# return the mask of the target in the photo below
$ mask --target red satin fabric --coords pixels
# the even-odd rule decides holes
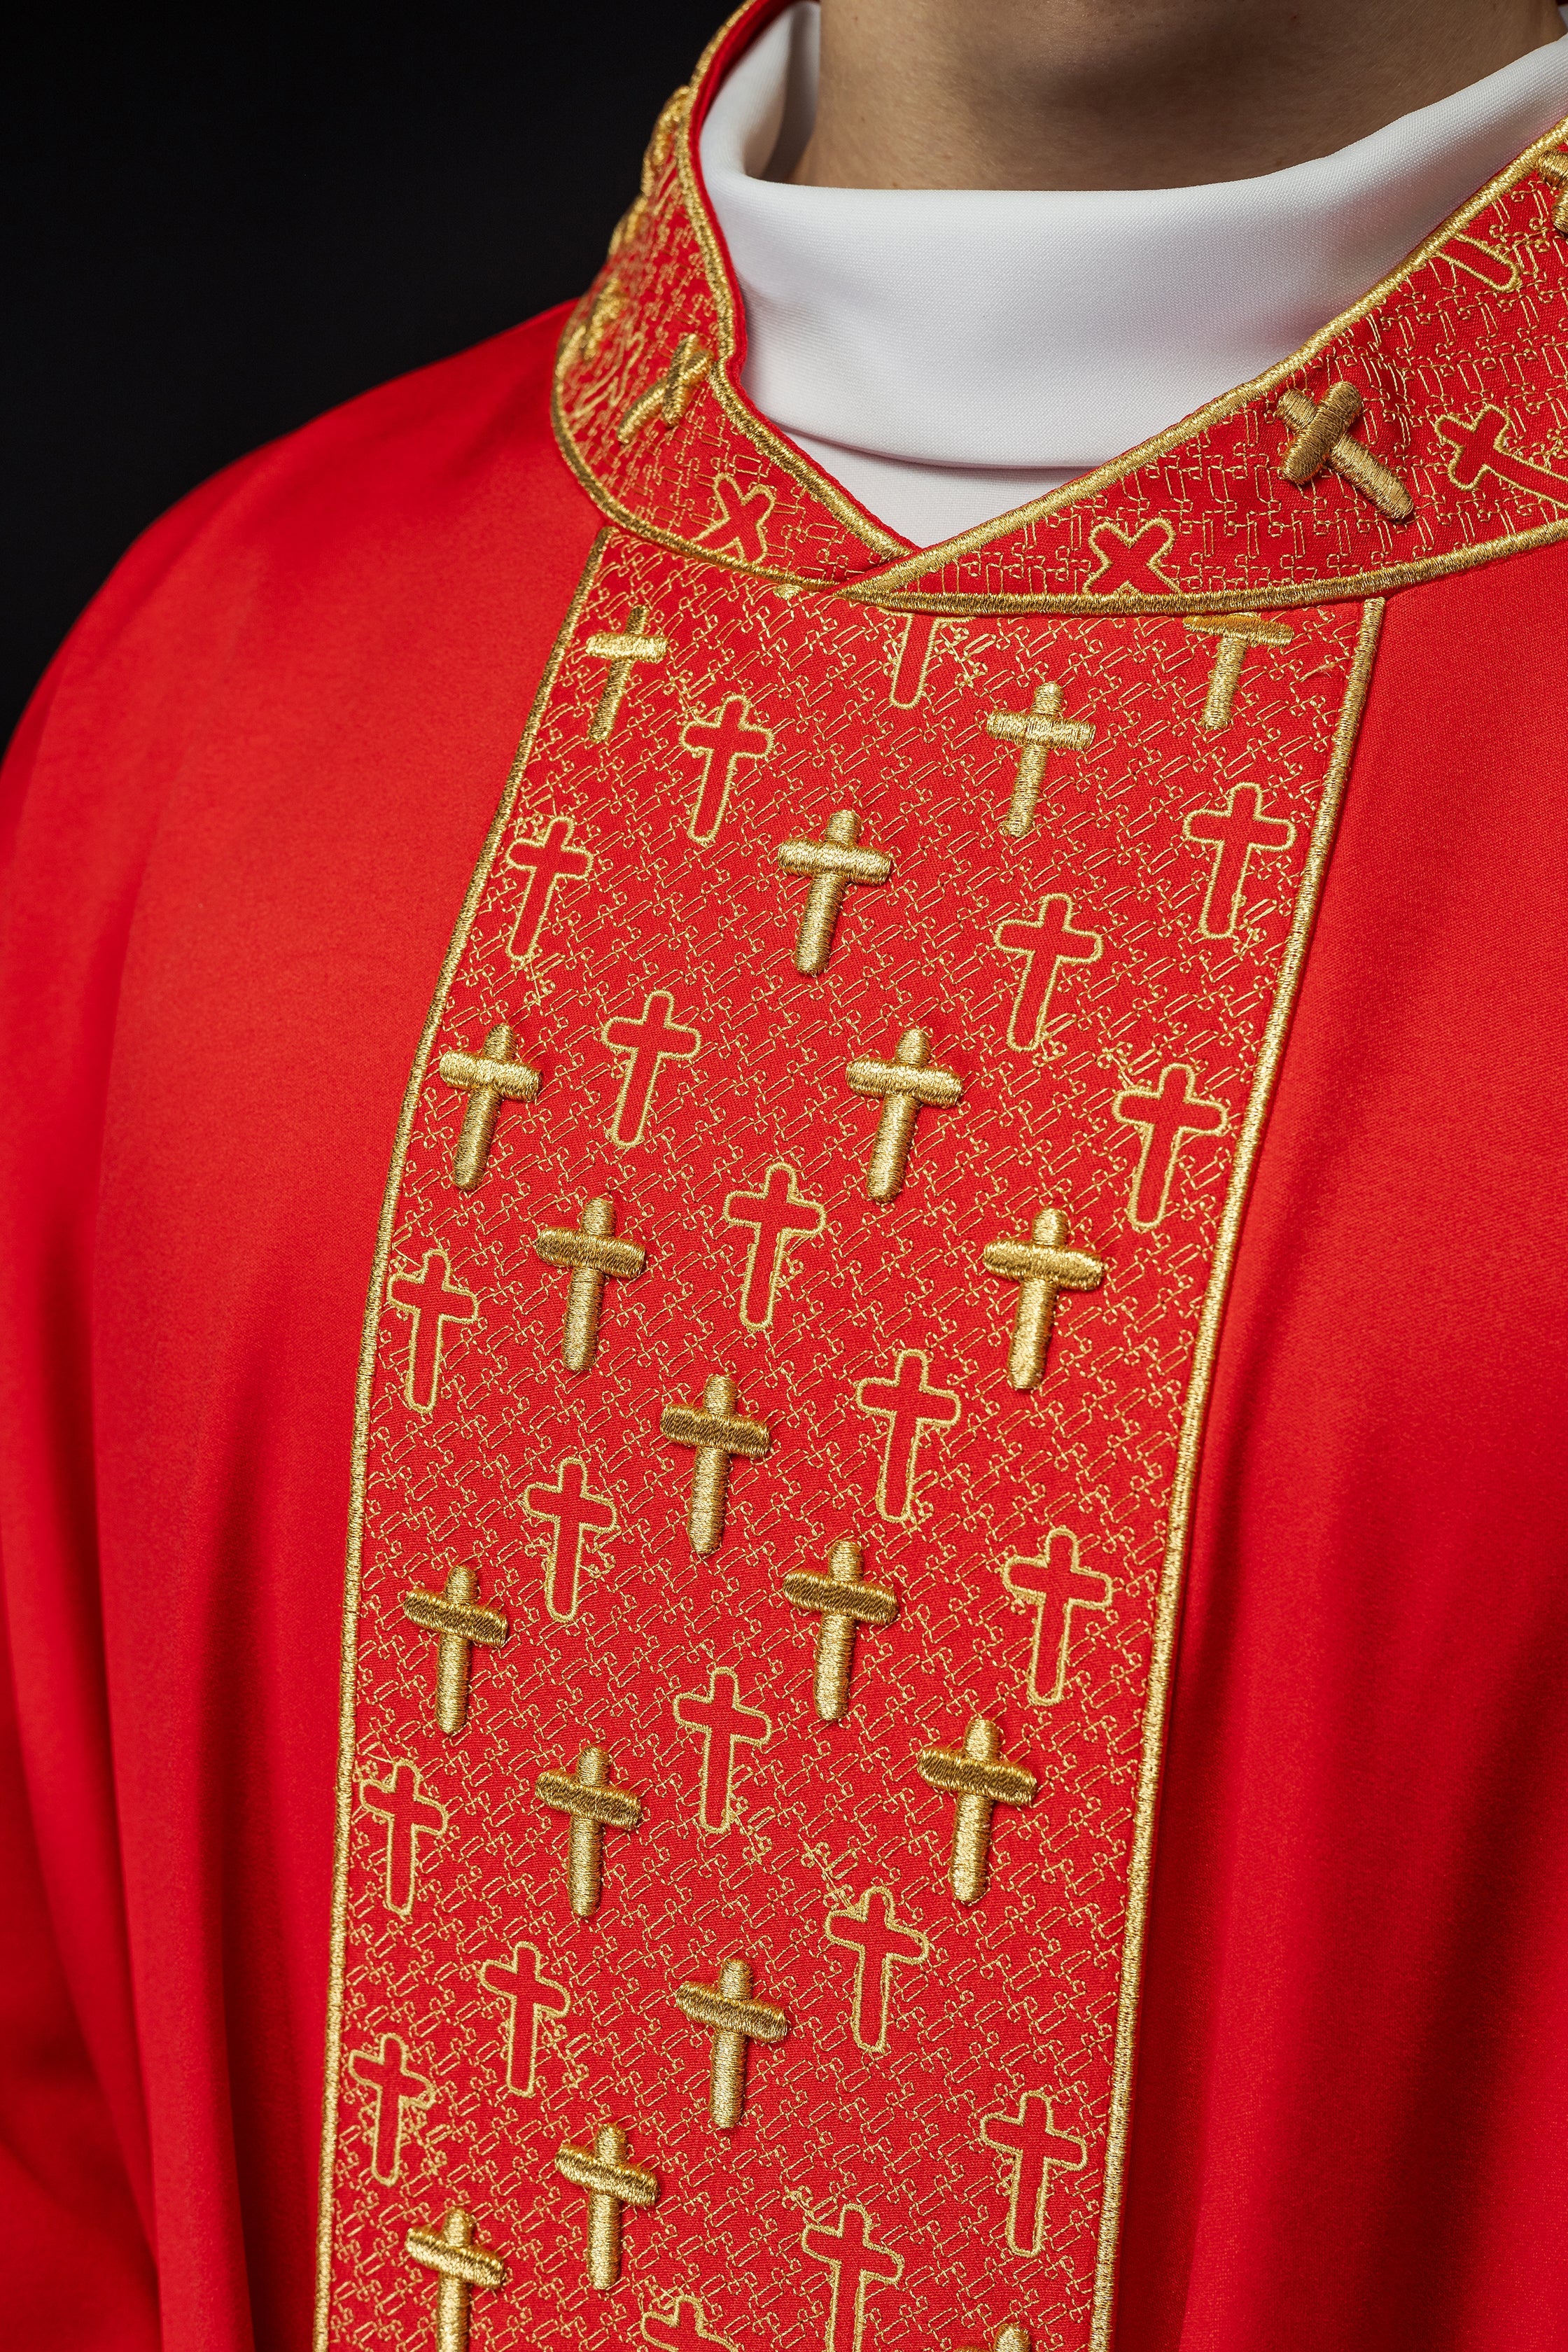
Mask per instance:
[[[343,1545],[359,1327],[398,1105],[447,941],[534,688],[598,521],[549,437],[550,319],[353,404],[199,492],[134,551],[64,652],[12,758],[0,1004],[11,1090],[0,1137],[0,1528],[16,1721],[0,1746],[0,2231],[16,2339],[94,2352],[283,2352],[306,2341],[312,2263]],[[1561,719],[1566,552],[1555,550],[1402,593],[1391,606],[1342,830],[1243,1241],[1212,1406],[1166,1780],[1125,2241],[1121,2352],[1543,2352],[1568,2338],[1563,2001],[1568,1990],[1565,1608],[1563,1152],[1568,765]]]

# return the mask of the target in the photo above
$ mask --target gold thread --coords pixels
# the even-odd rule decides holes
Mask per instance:
[[[1182,1153],[1188,1137],[1223,1134],[1228,1123],[1223,1105],[1196,1093],[1196,1073],[1191,1063],[1164,1064],[1152,1091],[1129,1086],[1112,1101],[1112,1116],[1121,1123],[1142,1130],[1143,1139],[1132,1176],[1126,1214],[1131,1224],[1138,1231],[1149,1231],[1160,1224],[1170,1212],[1172,1188]]]
[[[716,1551],[723,1538],[731,1458],[737,1454],[754,1460],[764,1458],[772,1442],[767,1426],[735,1414],[737,1390],[732,1377],[716,1373],[706,1381],[701,1406],[666,1405],[661,1412],[660,1435],[694,1450],[689,1527],[693,1549],[702,1557]]]
[[[1172,1489],[1167,1540],[1156,1604],[1129,1869],[1129,1886],[1112,2070],[1105,2177],[1089,2352],[1110,2352],[1116,2265],[1135,2055],[1141,1969],[1148,1910],[1161,1764],[1198,1456],[1219,1330],[1251,1176],[1269,1106],[1316,914],[1369,685],[1384,607],[1374,601],[1363,612],[1321,802],[1247,1108],[1243,1118],[1197,1331]]]
[[[704,844],[713,839],[721,824],[737,767],[742,760],[764,760],[773,752],[773,730],[754,724],[748,698],[739,693],[728,697],[711,718],[700,715],[688,721],[681,731],[681,746],[702,761],[702,776],[687,829],[691,839]]]
[[[1039,1557],[1011,1556],[1000,1573],[1004,1587],[1015,1601],[1034,1611],[1034,1622],[1027,1692],[1032,1705],[1057,1705],[1067,1696],[1073,1615],[1076,1611],[1107,1612],[1112,1604],[1112,1586],[1109,1576],[1080,1565],[1079,1539],[1072,1530],[1058,1526],[1048,1531],[1044,1553]],[[1054,1623],[1047,1628],[1047,1611],[1052,1612]],[[1042,1668],[1049,1668],[1048,1686]]]
[[[1175,526],[1167,517],[1152,517],[1139,529],[1130,532],[1110,518],[1094,524],[1088,533],[1089,549],[1100,558],[1099,568],[1086,578],[1083,588],[1103,604],[1115,605],[1129,594],[1153,594],[1163,598],[1180,585],[1161,570],[1162,560],[1169,555],[1176,539]],[[1135,580],[1122,578],[1133,566],[1147,575],[1153,585],[1141,590]],[[1151,541],[1157,542],[1157,552],[1147,552]],[[1107,574],[1117,575],[1108,583]]]
[[[774,856],[786,874],[811,877],[794,952],[795,968],[812,977],[826,970],[831,957],[845,897],[850,887],[884,885],[891,876],[894,863],[889,854],[858,847],[861,820],[856,811],[841,810],[828,817],[821,841],[790,840],[778,845]]]
[[[761,1710],[746,1706],[741,1700],[739,1678],[731,1668],[710,1668],[708,1691],[678,1692],[671,1702],[671,1712],[680,1727],[699,1733],[702,1742],[698,1817],[702,1830],[716,1835],[727,1833],[737,1817],[734,1795],[736,1747],[765,1745],[772,1737],[773,1722]]]
[[[1082,2170],[1088,2162],[1085,2142],[1079,2136],[1061,2132],[1055,2124],[1053,2097],[1038,2090],[1022,2095],[1017,2116],[1002,2114],[983,2118],[979,2136],[985,2145],[1011,2156],[1013,2159],[1006,2237],[1011,2250],[1022,2255],[1038,2255],[1044,2243],[1047,2200],[1053,2169]],[[1055,2152],[1058,2149],[1074,2148],[1074,2156]]]
[[[482,1990],[499,1995],[509,2006],[505,2036],[505,2078],[508,2087],[524,2098],[536,2096],[540,2018],[545,2016],[559,2018],[571,2012],[568,1990],[543,1976],[543,1956],[537,1945],[520,1940],[512,1946],[510,1959],[490,1959],[481,1964],[477,1974]]]
[[[701,1033],[672,1023],[674,999],[668,991],[648,992],[637,1018],[615,1017],[605,1023],[600,1032],[601,1042],[628,1057],[610,1130],[610,1139],[620,1148],[631,1149],[642,1140],[664,1062],[672,1059],[691,1059],[701,1050]]]
[[[726,1222],[751,1229],[753,1234],[742,1277],[740,1307],[741,1320],[748,1329],[765,1329],[773,1325],[779,1288],[785,1272],[788,1249],[796,1241],[817,1237],[826,1223],[826,1206],[799,1193],[797,1171],[784,1161],[773,1161],[768,1166],[762,1193],[731,1192],[724,1198],[721,1213]]]
[[[847,2204],[842,2208],[837,2232],[808,2221],[801,2235],[801,2246],[806,2254],[831,2266],[831,2295],[824,2332],[825,2352],[863,2352],[866,2288],[872,2284],[896,2284],[902,2276],[905,2263],[896,2252],[874,2243],[872,2220],[865,2206]]]
[[[1033,921],[1008,918],[992,934],[994,943],[1005,953],[1021,955],[1025,961],[1006,1032],[1008,1045],[1017,1051],[1032,1052],[1047,1043],[1045,1034],[1056,988],[1063,965],[1099,961],[1103,950],[1103,935],[1073,928],[1074,901],[1070,896],[1055,892],[1042,900]]]
[[[1031,1391],[1043,1380],[1058,1295],[1063,1290],[1089,1291],[1100,1287],[1107,1269],[1104,1262],[1085,1252],[1066,1247],[1067,1218],[1059,1209],[1046,1209],[1036,1215],[1028,1242],[997,1242],[983,1248],[982,1263],[986,1271],[1018,1285],[1014,1332],[1007,1360],[1007,1378],[1014,1390]]]
[[[602,1194],[584,1203],[575,1230],[549,1227],[539,1231],[534,1243],[535,1255],[549,1265],[570,1268],[563,1328],[562,1358],[566,1370],[579,1374],[590,1369],[595,1356],[604,1287],[608,1279],[635,1280],[645,1269],[647,1255],[644,1245],[616,1238],[616,1211],[613,1197]]]
[[[667,431],[673,431],[682,423],[698,392],[708,377],[713,362],[700,337],[688,332],[679,338],[667,370],[631,404],[617,426],[618,439],[626,444],[657,417]]]
[[[1093,744],[1096,730],[1092,724],[1062,718],[1063,688],[1057,681],[1044,681],[1037,688],[1028,712],[995,710],[986,716],[986,730],[992,737],[1020,745],[1012,800],[1003,828],[1013,838],[1022,838],[1030,828],[1052,751],[1086,751]]]
[[[827,1941],[856,1953],[855,1980],[851,2000],[851,2032],[858,2047],[868,2054],[887,2054],[894,1965],[925,1965],[930,1957],[930,1937],[897,1919],[890,1891],[875,1884],[843,1909],[827,1913],[823,1930]]]
[[[379,2049],[364,2048],[348,2053],[348,2066],[353,2075],[372,2095],[371,2143],[373,2177],[388,2186],[395,2186],[400,2177],[403,2137],[405,2130],[405,2109],[427,2106],[436,2087],[430,2079],[412,2073],[408,2063],[409,2051],[396,2034],[383,2033]]]
[[[453,1164],[453,1182],[459,1190],[473,1191],[483,1182],[501,1100],[530,1103],[537,1097],[542,1081],[538,1071],[516,1059],[516,1035],[510,1024],[501,1023],[490,1030],[478,1056],[453,1050],[441,1055],[437,1068],[444,1083],[468,1095]]]
[[[1364,411],[1361,394],[1349,383],[1340,382],[1330,387],[1320,404],[1300,389],[1284,390],[1277,404],[1277,411],[1296,435],[1279,467],[1283,477],[1296,487],[1307,488],[1326,467],[1337,472],[1394,524],[1408,521],[1415,512],[1415,501],[1404,481],[1352,436]]]
[[[847,1065],[846,1080],[852,1092],[880,1098],[883,1105],[868,1162],[867,1188],[871,1200],[890,1202],[901,1191],[918,1117],[922,1108],[955,1107],[963,1095],[963,1082],[952,1072],[929,1066],[932,1041],[928,1032],[915,1026],[901,1034],[891,1064],[860,1057]]]
[[[648,609],[641,605],[632,606],[624,631],[596,633],[586,638],[584,650],[588,656],[608,662],[605,682],[588,730],[589,741],[605,742],[612,733],[636,665],[642,662],[661,663],[668,657],[668,646],[666,637],[645,633]]]
[[[798,1608],[816,1614],[818,1620],[814,1677],[814,1704],[819,1720],[839,1722],[847,1712],[858,1630],[865,1624],[886,1628],[899,1614],[898,1596],[889,1589],[870,1582],[862,1576],[862,1546],[851,1539],[842,1539],[832,1546],[826,1576],[807,1570],[787,1572],[781,1583],[782,1595]]]
[[[468,2352],[470,2296],[473,2287],[498,2288],[506,2283],[506,2259],[474,2242],[472,2218],[461,2208],[452,2208],[445,2214],[437,2234],[411,2228],[405,2237],[405,2250],[408,2257],[436,2275],[437,2284],[435,2329],[437,2352]]]
[[[1230,616],[1205,613],[1187,616],[1185,625],[1190,630],[1219,638],[1200,724],[1211,731],[1222,731],[1230,725],[1234,715],[1234,703],[1247,656],[1255,646],[1285,646],[1293,642],[1294,633],[1289,626],[1264,614],[1249,613]]]
[[[722,1962],[716,1986],[689,1983],[678,1987],[671,1998],[685,2016],[711,2032],[710,2116],[717,2129],[731,2130],[738,2126],[744,2109],[748,2046],[753,2039],[773,2046],[786,2038],[790,2022],[784,2011],[752,1998],[752,1969],[743,1958],[732,1958]]]
[[[892,1381],[866,1378],[856,1384],[856,1402],[860,1410],[887,1420],[888,1427],[877,1491],[877,1507],[882,1518],[904,1523],[915,1516],[917,1485],[916,1467],[921,1430],[926,1422],[951,1428],[963,1415],[957,1393],[927,1386],[930,1359],[924,1350],[905,1348],[896,1357]]]
[[[535,1795],[539,1802],[568,1818],[565,1875],[571,1910],[579,1920],[592,1916],[601,1900],[603,1878],[603,1832],[607,1828],[631,1832],[640,1827],[644,1814],[641,1802],[632,1792],[612,1786],[608,1750],[593,1746],[583,1748],[573,1774],[548,1769],[536,1776]]]
[[[312,2327],[313,2352],[329,2352],[336,2126],[341,2082],[344,1968],[348,1912],[348,1865],[354,1778],[356,1724],[355,1695],[370,1415],[380,1319],[404,1168],[429,1059],[461,955],[507,827],[548,699],[611,536],[605,529],[595,539],[543,671],[447,952],[404,1096],[378,1226],[357,1370],[340,1661],[338,1758],[334,1796],[334,1843],[321,2147],[319,2175],[316,2284]]]
[[[596,2132],[592,2153],[566,2143],[555,2158],[555,2168],[563,2179],[587,2191],[585,2234],[585,2265],[588,2285],[598,2290],[609,2290],[617,2284],[621,2270],[622,2209],[628,2204],[638,2210],[649,2210],[658,2201],[658,2177],[628,2163],[626,2135],[619,2126],[605,2126]]]
[[[388,1778],[377,1780],[370,1771],[359,1776],[359,1794],[362,1806],[387,1822],[383,1896],[384,1907],[405,1918],[411,1917],[417,1887],[419,1836],[444,1836],[448,1826],[448,1811],[427,1792],[419,1766],[409,1758],[394,1759]]]
[[[554,1484],[539,1483],[523,1488],[522,1507],[531,1515],[554,1523],[544,1583],[547,1613],[557,1622],[573,1622],[577,1613],[584,1547],[588,1539],[602,1540],[618,1526],[614,1499],[588,1491],[586,1462],[580,1456],[567,1454],[559,1461]]]
[[[477,1602],[478,1578],[471,1565],[454,1565],[439,1595],[417,1588],[403,1594],[402,1612],[412,1623],[437,1633],[436,1710],[438,1726],[447,1737],[456,1737],[465,1727],[468,1712],[471,1648],[476,1644],[496,1648],[507,1642],[510,1627],[505,1613]]]
[[[1264,814],[1262,792],[1257,785],[1242,784],[1230,789],[1223,809],[1204,809],[1189,813],[1184,821],[1184,837],[1194,845],[1212,845],[1215,853],[1199,921],[1200,931],[1206,938],[1233,937],[1239,919],[1250,859],[1255,853],[1280,854],[1294,845],[1297,829],[1293,820],[1268,817]]]
[[[1568,155],[1554,151],[1540,156],[1535,166],[1536,171],[1558,192],[1552,215],[1552,227],[1556,234],[1568,236]],[[1560,125],[1552,136],[1560,135]]]
[[[967,1727],[961,1751],[934,1746],[917,1753],[916,1769],[931,1787],[956,1798],[950,1874],[954,1898],[965,1905],[978,1904],[985,1893],[994,1809],[1000,1803],[1027,1809],[1037,1794],[1038,1781],[1031,1771],[1002,1757],[998,1726],[984,1717],[975,1717]]]

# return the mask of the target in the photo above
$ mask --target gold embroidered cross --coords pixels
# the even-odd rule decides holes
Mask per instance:
[[[1033,1772],[1001,1757],[998,1727],[984,1717],[975,1717],[967,1729],[961,1752],[937,1746],[919,1751],[916,1769],[931,1787],[957,1797],[950,1875],[955,1899],[963,1904],[977,1904],[985,1891],[994,1807],[999,1803],[1026,1808],[1033,1802],[1039,1785]]]
[[[505,2283],[507,2264],[503,2257],[474,2242],[472,2219],[462,2208],[452,2208],[443,2217],[438,2234],[410,2228],[404,2242],[407,2256],[437,2276],[436,2326],[437,2352],[467,2352],[469,2337],[469,2302],[472,2287],[499,2288]]]
[[[996,1242],[983,1248],[982,1263],[987,1272],[1019,1284],[1015,1327],[1007,1363],[1007,1380],[1016,1390],[1026,1391],[1037,1386],[1043,1378],[1058,1294],[1063,1289],[1087,1291],[1099,1287],[1106,1270],[1105,1264],[1087,1253],[1066,1248],[1067,1219],[1060,1210],[1047,1209],[1036,1215],[1028,1242]]]
[[[992,2352],[1031,2352],[1031,2341],[1027,2328],[1020,2323],[1011,2322],[1002,2326],[995,2334]],[[984,2348],[977,2347],[961,2347],[961,2352],[984,2352]]]
[[[868,1170],[868,1191],[873,1201],[890,1202],[901,1189],[918,1115],[922,1108],[952,1108],[963,1098],[963,1082],[953,1073],[929,1066],[931,1045],[930,1034],[917,1027],[907,1030],[900,1039],[892,1064],[857,1058],[847,1066],[847,1083],[855,1093],[882,1097],[883,1105]]]
[[[605,1827],[635,1832],[643,1821],[640,1801],[632,1793],[611,1786],[609,1754],[604,1748],[589,1747],[582,1751],[574,1774],[546,1769],[535,1780],[535,1796],[545,1806],[569,1817],[565,1873],[571,1909],[578,1919],[593,1916],[602,1894],[602,1839]]]
[[[1037,686],[1028,712],[1000,710],[988,714],[985,729],[992,737],[1021,745],[1012,801],[1003,829],[1013,837],[1022,837],[1030,830],[1051,751],[1055,750],[1086,751],[1092,745],[1096,731],[1093,724],[1063,719],[1063,689],[1059,683],[1046,681]]]
[[[1552,216],[1552,226],[1557,234],[1568,236],[1568,154],[1560,150],[1552,150],[1538,158],[1534,169],[1558,192]]]
[[[730,1376],[719,1373],[706,1381],[701,1406],[667,1405],[661,1412],[660,1433],[665,1438],[695,1449],[689,1519],[691,1546],[699,1555],[711,1554],[722,1539],[731,1457],[738,1454],[755,1461],[767,1455],[772,1439],[767,1426],[736,1415],[737,1385]]]
[[[651,2209],[658,2200],[659,2185],[656,2175],[627,2163],[627,2136],[621,2128],[608,2124],[596,2132],[592,2153],[567,2143],[555,2158],[556,2171],[571,2184],[588,2191],[585,2249],[588,2284],[596,2289],[612,2289],[618,2281],[621,2264],[622,2207],[628,2204],[642,2210]]]
[[[585,641],[585,652],[592,657],[605,660],[609,664],[603,690],[588,731],[589,741],[605,741],[612,732],[636,663],[665,661],[668,649],[667,638],[645,633],[648,609],[642,605],[631,606],[624,632],[595,633]]]
[[[1241,612],[1231,614],[1195,614],[1185,617],[1188,630],[1217,637],[1218,643],[1200,724],[1211,731],[1221,731],[1230,725],[1234,713],[1234,701],[1247,653],[1256,646],[1284,646],[1293,642],[1294,631],[1281,621],[1263,614]]]
[[[789,840],[778,845],[776,858],[785,873],[812,877],[793,955],[796,970],[812,976],[827,968],[844,898],[850,885],[871,886],[886,883],[894,866],[890,855],[858,846],[862,821],[857,813],[846,809],[828,817],[822,841]]]
[[[752,1999],[752,1970],[745,1959],[731,1958],[722,1963],[716,1987],[689,1982],[679,1987],[672,1997],[686,2017],[713,2032],[709,2113],[719,2129],[731,2130],[739,2124],[743,2110],[748,2045],[752,2039],[776,2045],[787,2037],[790,2021],[783,2011]]]
[[[657,416],[669,431],[680,424],[711,366],[710,356],[699,337],[687,333],[677,341],[668,370],[631,404],[622,417],[617,430],[623,445],[628,442]]]
[[[516,1036],[511,1027],[503,1022],[489,1032],[479,1056],[453,1050],[442,1054],[438,1065],[440,1077],[448,1085],[468,1095],[453,1164],[453,1182],[461,1190],[474,1190],[482,1182],[501,1101],[531,1102],[537,1097],[541,1084],[540,1073],[516,1058]]]
[[[646,1267],[645,1246],[616,1237],[616,1211],[613,1198],[600,1195],[584,1203],[575,1230],[546,1227],[538,1234],[534,1246],[537,1256],[548,1265],[571,1268],[563,1330],[563,1361],[567,1370],[580,1373],[591,1368],[595,1352],[603,1293],[606,1278],[635,1279]]]
[[[1352,385],[1342,381],[1330,387],[1320,404],[1300,390],[1286,390],[1277,404],[1278,412],[1296,436],[1279,466],[1285,478],[1298,487],[1307,487],[1327,466],[1345,478],[1393,522],[1407,521],[1415,513],[1415,501],[1403,481],[1352,436],[1363,415],[1363,395]]]
[[[504,1613],[477,1602],[478,1581],[473,1567],[464,1564],[453,1567],[439,1595],[417,1589],[405,1593],[402,1603],[405,1615],[415,1623],[437,1634],[436,1714],[440,1729],[450,1737],[462,1731],[467,1719],[471,1645],[500,1646],[509,1638],[509,1622]]]
[[[826,1576],[813,1570],[793,1570],[783,1578],[782,1593],[797,1607],[818,1614],[814,1696],[818,1719],[829,1722],[840,1721],[847,1711],[858,1629],[862,1623],[883,1627],[894,1622],[900,1609],[894,1591],[863,1579],[861,1547],[858,1542],[845,1538],[833,1545]]]

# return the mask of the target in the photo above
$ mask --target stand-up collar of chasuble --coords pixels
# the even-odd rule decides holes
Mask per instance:
[[[1568,420],[1555,320],[1568,273],[1568,239],[1558,230],[1568,126],[1556,126],[1477,194],[1389,275],[1286,361],[1073,483],[932,549],[912,553],[755,410],[742,391],[744,310],[702,186],[698,142],[704,113],[731,63],[779,13],[782,0],[758,0],[720,33],[693,79],[667,107],[649,150],[643,192],[618,230],[609,259],[563,338],[556,394],[557,431],[566,457],[605,511],[654,539],[794,585],[832,585],[877,601],[956,610],[1090,610],[1110,599],[1128,610],[1195,610],[1379,593],[1568,533]]]

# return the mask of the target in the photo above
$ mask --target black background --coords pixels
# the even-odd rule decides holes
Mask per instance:
[[[0,126],[6,228],[0,400],[7,475],[0,737],[8,732],[53,649],[132,538],[184,492],[233,458],[378,382],[456,351],[583,289],[637,182],[641,152],[658,109],[728,11],[725,0],[579,0],[575,7],[515,0],[391,18],[349,9],[299,18],[247,8],[151,24],[144,16],[31,11],[25,47],[8,47]]]

